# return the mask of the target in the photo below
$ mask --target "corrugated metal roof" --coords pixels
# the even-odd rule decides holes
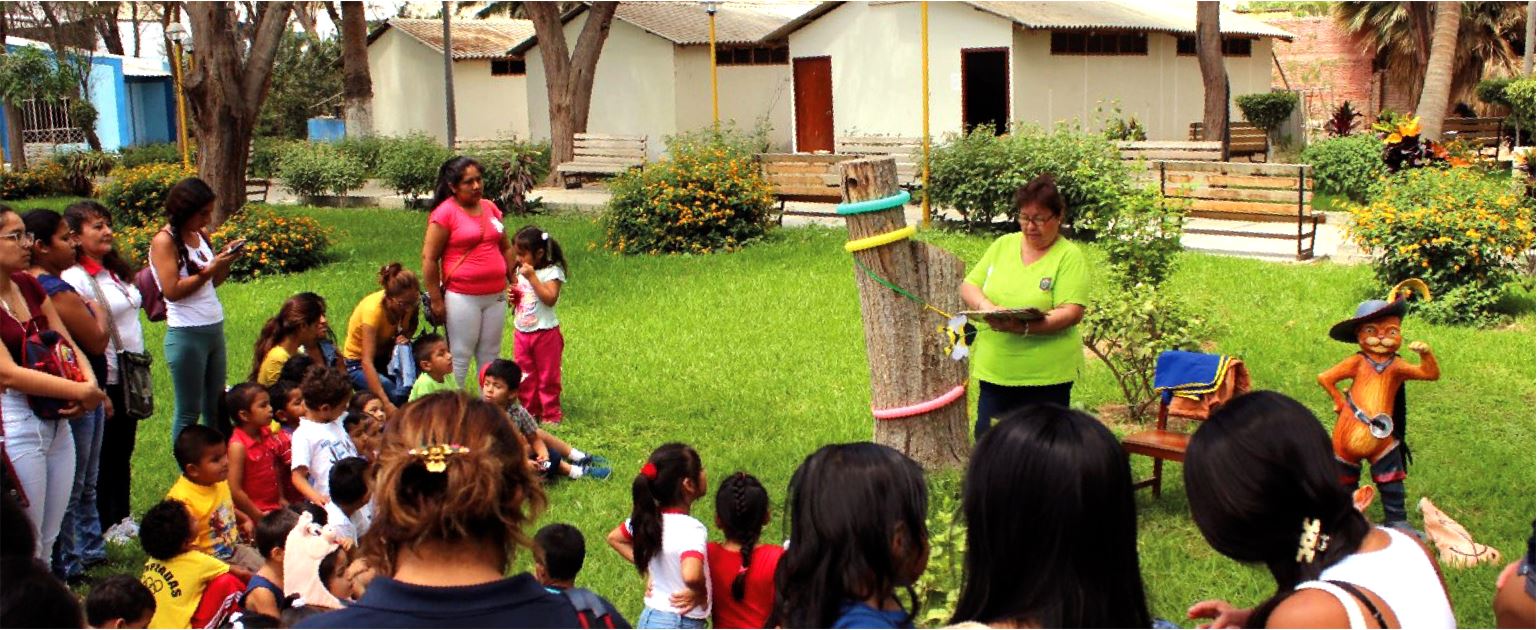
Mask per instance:
[[[452,24],[452,55],[455,60],[482,59],[505,57],[513,46],[533,36],[534,32],[533,24],[530,20],[508,19],[476,19],[472,20],[455,20]],[[428,46],[439,53],[443,51],[442,20],[426,19],[393,18],[369,36],[370,43],[389,28],[395,28]]]
[[[1139,2],[1108,0],[1085,2],[1020,2],[974,1],[969,4],[1032,29],[1073,30],[1139,30],[1194,35],[1196,31],[1196,4],[1190,1],[1174,0]],[[1249,16],[1224,10],[1219,20],[1222,33],[1228,35],[1278,38],[1289,41],[1295,38],[1291,33]]]
[[[91,53],[92,57],[118,59],[122,61],[123,75],[133,77],[172,77],[167,63],[162,60],[113,54],[103,50],[96,50]],[[41,41],[8,35],[4,43],[8,45],[23,46],[29,46],[52,52],[52,48],[50,44]]]
[[[658,2],[621,2],[617,9],[615,17],[677,44],[707,44],[709,40],[709,16],[699,2]],[[817,7],[817,2],[743,2],[731,1],[719,3],[716,15],[716,42],[721,43],[756,43],[777,29]]]

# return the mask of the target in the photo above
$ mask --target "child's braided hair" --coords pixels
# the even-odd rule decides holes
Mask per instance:
[[[738,471],[723,480],[716,491],[716,509],[717,521],[728,541],[738,543],[741,547],[741,566],[731,585],[731,594],[735,600],[742,601],[745,596],[746,579],[755,547],[760,537],[768,515],[770,501],[767,492],[758,479],[747,473]]]

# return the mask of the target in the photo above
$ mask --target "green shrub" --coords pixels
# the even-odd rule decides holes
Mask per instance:
[[[1250,94],[1238,96],[1235,101],[1247,121],[1268,132],[1274,132],[1292,113],[1298,104],[1298,97],[1296,93],[1287,91]]]
[[[23,170],[0,170],[0,200],[16,200],[33,197],[67,193],[69,187],[66,172],[59,164],[52,162],[46,162]]]
[[[399,194],[406,195],[414,199],[431,194],[435,186],[438,171],[444,161],[452,157],[452,153],[427,134],[416,133],[403,137],[387,139],[383,144],[377,176]]]
[[[185,170],[178,164],[152,164],[117,170],[111,182],[102,189],[101,198],[103,204],[114,210],[114,218],[124,226],[159,226],[165,219],[163,203],[171,187],[183,179],[195,175],[195,171]]]
[[[1514,79],[1510,77],[1497,77],[1482,80],[1477,83],[1475,90],[1476,94],[1480,101],[1490,105],[1509,107],[1510,103],[1506,98],[1505,91],[1507,87]]]
[[[1076,230],[1091,232],[1099,230],[1113,217],[1129,187],[1127,168],[1112,143],[1101,135],[1083,132],[1066,125],[1060,125],[1048,132],[1034,126],[1019,127],[1007,136],[995,136],[991,129],[981,126],[968,134],[947,136],[945,142],[933,150],[930,175],[931,201],[954,208],[970,228],[980,228],[999,216],[1013,216],[1012,200],[1016,190],[1040,174],[1053,174],[1068,206],[1068,219]]]
[[[508,139],[489,145],[476,147],[464,153],[482,164],[483,194],[486,199],[503,200],[509,196],[509,189],[520,168],[525,169],[534,182],[538,182],[548,175],[551,149],[549,142],[530,142]]]
[[[94,196],[94,178],[105,175],[116,166],[117,160],[114,154],[98,151],[81,150],[58,153],[51,157],[50,161],[60,166],[65,171],[66,189],[70,194],[86,197]]]
[[[757,168],[753,158],[753,147],[759,146],[749,135],[729,129],[686,133],[666,139],[669,158],[640,170],[630,170],[611,181],[612,198],[603,215],[607,247],[621,253],[702,253],[736,249],[764,234],[773,205],[772,190]]]
[[[327,143],[302,142],[291,145],[284,150],[279,160],[278,173],[285,187],[302,196],[316,196],[326,194],[343,195],[362,186],[366,178],[365,168],[360,160]]]
[[[275,137],[257,137],[252,139],[252,147],[247,170],[248,176],[260,178],[272,178],[277,177],[279,170],[278,166],[283,153],[295,144],[304,142]]]
[[[954,476],[930,476],[929,489],[930,504],[927,525],[929,536],[929,561],[925,572],[913,586],[916,599],[915,624],[921,628],[936,628],[945,627],[954,613],[962,586],[967,531],[960,505],[961,487]]]
[[[1506,87],[1504,93],[1505,99],[1511,108],[1511,114],[1507,119],[1517,128],[1527,131],[1532,131],[1537,111],[1533,106],[1537,106],[1537,83],[1531,75],[1518,79],[1512,80]]]
[[[231,267],[231,278],[238,280],[303,271],[327,262],[333,235],[311,217],[279,212],[260,206],[246,206],[210,235],[215,248],[241,238],[249,242],[243,254]],[[159,224],[117,228],[115,240],[120,253],[129,260],[147,260],[149,242],[159,230]]]
[[[1163,351],[1177,349],[1193,350],[1198,346],[1197,332],[1201,323],[1182,302],[1161,288],[1171,274],[1178,253],[1188,201],[1165,197],[1152,188],[1138,190],[1126,196],[1121,211],[1105,226],[1099,242],[1107,254],[1107,282],[1098,290],[1088,306],[1082,328],[1084,345],[1103,362],[1118,385],[1132,420],[1145,420],[1155,400],[1152,384],[1157,357]]]
[[[358,160],[363,166],[367,177],[374,177],[377,172],[387,140],[383,136],[369,135],[362,136],[347,136],[333,143],[341,152]]]
[[[1355,223],[1350,235],[1362,248],[1372,252],[1374,269],[1379,280],[1388,287],[1408,278],[1422,278],[1437,294],[1434,307],[1422,310],[1428,319],[1443,323],[1490,325],[1501,318],[1492,310],[1507,283],[1520,269],[1520,259],[1533,245],[1533,208],[1521,185],[1507,176],[1489,176],[1467,168],[1426,168],[1406,170],[1388,178],[1381,194],[1369,203],[1351,208]]]
[[[1301,162],[1313,166],[1314,188],[1315,193],[1344,195],[1359,204],[1367,201],[1388,172],[1382,157],[1382,142],[1373,135],[1362,134],[1316,141],[1305,148],[1301,155]]]
[[[177,142],[150,144],[124,148],[120,150],[119,167],[129,169],[148,164],[181,164],[181,155]],[[197,159],[195,147],[189,154],[190,162],[196,165]]]

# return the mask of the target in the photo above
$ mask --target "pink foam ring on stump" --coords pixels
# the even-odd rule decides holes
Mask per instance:
[[[967,386],[963,383],[933,399],[928,401],[907,406],[887,409],[876,409],[872,407],[872,413],[877,420],[889,420],[898,419],[930,413],[946,406],[965,395]]]

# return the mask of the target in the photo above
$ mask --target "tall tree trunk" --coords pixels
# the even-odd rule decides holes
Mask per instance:
[[[1534,72],[1534,50],[1537,50],[1537,0],[1529,0],[1527,9],[1526,22],[1526,36],[1524,45],[1523,64],[1523,74],[1531,76]]]
[[[136,0],[130,2],[131,19],[133,48],[133,56],[138,57],[142,57],[142,36],[140,31],[141,27],[139,12],[139,4]]]
[[[1426,66],[1424,85],[1416,111],[1421,123],[1422,139],[1440,140],[1449,103],[1455,53],[1462,9],[1461,2],[1436,2],[1433,37],[1431,42],[1429,60]]]
[[[558,3],[546,2],[523,3],[523,8],[533,22],[546,74],[546,88],[549,105],[551,137],[551,170],[547,182],[553,185],[560,178],[554,167],[571,160],[574,155],[574,134],[586,132],[596,67],[618,3],[611,1],[593,2],[588,9],[587,20],[577,40],[575,50],[569,53],[560,18],[561,12]]]
[[[453,79],[454,72],[452,54],[452,30],[451,26],[452,16],[451,2],[444,0],[442,4],[444,80],[446,120],[446,144],[451,150],[455,146],[457,138],[456,103]]]
[[[121,35],[118,29],[118,13],[121,2],[103,2],[88,9],[94,14],[91,19],[102,38],[104,48],[110,53],[118,55],[126,55]]]
[[[23,170],[27,168],[22,125],[23,119],[19,108],[10,101],[4,101],[0,106],[5,117],[7,132],[7,145],[9,149],[11,165],[13,170]],[[8,33],[10,7],[9,3],[0,3],[0,57],[7,53],[4,42]]]
[[[244,202],[247,161],[252,134],[270,86],[274,60],[292,8],[290,2],[280,1],[266,5],[252,35],[248,53],[245,39],[238,31],[238,20],[231,2],[190,3],[186,8],[191,23],[197,57],[185,82],[189,109],[197,124],[198,172],[219,196],[210,226],[215,228],[237,212]]]
[[[1230,142],[1229,133],[1229,83],[1222,54],[1222,37],[1220,31],[1220,2],[1204,0],[1197,3],[1197,55],[1204,87],[1203,140],[1222,142],[1221,158],[1225,161],[1229,159]]]
[[[365,8],[360,0],[343,1],[341,12],[342,57],[344,72],[343,92],[345,128],[348,136],[372,135],[373,127],[371,102],[373,96],[367,50],[367,28]]]

